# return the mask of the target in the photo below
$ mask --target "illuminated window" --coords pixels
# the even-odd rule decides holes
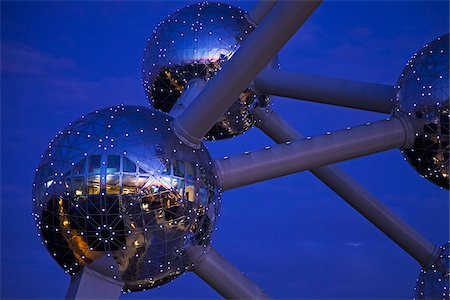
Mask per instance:
[[[106,178],[106,193],[109,194],[119,194],[120,192],[119,175],[107,175]]]
[[[100,175],[95,175],[93,176],[88,176],[88,194],[91,195],[95,195],[100,194]]]
[[[194,202],[195,198],[195,188],[194,184],[191,184],[187,183],[185,189],[185,197],[188,201],[193,202]]]
[[[122,181],[122,194],[132,194],[136,192],[136,176],[134,175],[123,175]]]
[[[85,177],[83,176],[77,176],[73,178],[73,192],[75,195],[76,196],[81,196],[86,192],[84,191]]]

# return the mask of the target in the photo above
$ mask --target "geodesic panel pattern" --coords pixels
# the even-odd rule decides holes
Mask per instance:
[[[413,299],[423,300],[428,299],[436,299],[449,300],[449,242],[440,247],[440,252],[438,257],[436,261],[426,270],[421,270],[416,285],[414,289],[414,295]]]
[[[163,284],[184,272],[188,267],[183,257],[183,250],[189,245],[209,245],[220,204],[220,194],[216,170],[207,150],[203,145],[200,149],[193,149],[181,143],[171,130],[169,125],[171,118],[164,113],[152,109],[135,106],[117,106],[96,111],[80,118],[58,133],[45,152],[37,169],[33,186],[33,212],[40,235],[50,254],[65,271],[73,275],[83,266],[89,267],[94,262],[99,263],[104,256],[112,258],[114,262],[105,267],[109,272],[103,275],[125,282],[124,291],[136,291],[148,289]]]
[[[395,113],[404,112],[424,122],[424,132],[418,135],[412,148],[401,151],[408,161],[420,174],[434,183],[449,190],[449,115],[449,35],[447,34],[433,41],[414,54],[405,67],[396,85],[397,93],[397,104],[395,108]]]
[[[254,30],[254,26],[249,20],[245,12],[236,7],[227,4],[202,2],[178,10],[160,23],[153,31],[146,46],[143,61],[142,81],[148,98],[154,108],[169,112],[186,87],[188,81],[198,77],[207,80],[214,76],[228,59],[234,54],[248,35]],[[208,133],[205,138],[209,140],[228,138],[242,133],[249,129],[254,123],[252,111],[255,106],[267,106],[270,98],[266,95],[259,95],[250,87],[240,94],[241,95]],[[277,68],[276,62],[272,62],[269,67]]]

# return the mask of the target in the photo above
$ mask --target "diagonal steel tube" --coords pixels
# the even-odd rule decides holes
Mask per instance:
[[[232,157],[215,160],[221,175],[222,188],[226,190],[286,175],[319,167],[333,163],[395,148],[409,148],[414,141],[415,131],[413,123],[408,117],[402,115],[356,127],[317,136],[274,146],[274,147],[255,151]]]
[[[241,272],[218,253],[210,246],[206,248],[202,246],[191,246],[185,250],[187,257],[192,264],[192,271],[208,284],[222,296],[227,299],[271,299],[259,287]]]
[[[120,278],[120,276],[117,271],[119,267],[115,261],[111,256],[105,255],[95,261],[88,267],[84,267],[75,275],[71,277],[70,284],[65,297],[66,300],[99,299],[120,299],[121,293],[124,283]],[[117,280],[111,279],[117,277]]]
[[[430,242],[423,236],[397,216],[371,193],[336,165],[329,165],[319,168],[310,170],[314,175],[324,183],[375,226],[409,254],[424,267],[433,262],[437,253],[437,247]],[[277,143],[283,143],[287,141],[302,139],[303,135],[286,122],[274,111],[259,108],[254,111],[255,118],[258,119],[257,125],[260,129]]]
[[[254,79],[254,86],[259,92],[267,94],[321,103],[353,108],[382,113],[391,113],[394,106],[395,93],[393,86],[372,83],[347,80],[308,74],[295,73],[277,70],[265,69]]]
[[[265,17],[275,4],[277,0],[260,0],[248,13],[249,16],[251,20],[255,25],[261,22],[261,20]]]
[[[279,1],[273,8],[225,65],[219,73],[209,81],[206,87],[198,96],[178,117],[173,120],[172,128],[181,140],[194,147],[198,147],[203,137],[213,125],[226,111],[239,96],[242,91],[246,89],[259,72],[264,68],[279,50],[308,18],[320,4],[321,0],[310,0],[306,1]]]

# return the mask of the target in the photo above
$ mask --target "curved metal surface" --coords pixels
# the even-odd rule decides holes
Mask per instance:
[[[80,118],[58,133],[43,155],[36,172],[33,188],[33,211],[39,232],[50,254],[65,271],[73,276],[83,266],[92,268],[103,275],[125,282],[124,291],[139,291],[155,287],[173,279],[188,269],[188,264],[183,257],[185,247],[193,245],[209,245],[220,204],[220,195],[216,169],[206,148],[193,149],[180,142],[168,125],[172,118],[164,113],[138,106],[117,106],[96,111]],[[114,258],[115,264],[101,265],[104,257]]]
[[[230,59],[250,33],[254,30],[254,26],[250,21],[244,11],[238,8],[227,4],[202,2],[188,6],[179,10],[161,22],[154,30],[145,49],[143,62],[142,79],[147,96],[153,107],[168,113],[184,91],[189,81],[198,78],[207,80],[215,76],[225,63]],[[252,87],[247,87],[228,110],[216,123],[204,137],[208,140],[222,139],[239,135],[253,126],[254,122],[252,111],[255,106],[267,106],[269,102],[269,97],[263,94],[257,94]],[[274,69],[278,66],[275,59],[269,66]]]
[[[411,149],[403,149],[402,152],[410,164],[416,169],[418,173],[434,183],[449,190],[450,181],[449,174],[449,119],[450,115],[449,100],[449,34],[438,38],[425,46],[412,56],[400,76],[396,86],[396,106],[393,114],[404,112],[425,123],[422,133],[417,134],[414,145]]]

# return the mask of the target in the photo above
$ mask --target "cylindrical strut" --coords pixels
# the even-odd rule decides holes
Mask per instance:
[[[275,4],[277,0],[261,0],[257,2],[257,3],[248,13],[249,16],[252,22],[256,25],[261,22],[261,20],[265,17]]]
[[[333,163],[395,148],[410,147],[414,140],[415,132],[412,122],[404,115],[372,123],[327,134],[290,142],[267,149],[259,150],[234,157],[215,160],[220,172],[222,183],[222,188],[226,190],[298,172],[316,168]]]
[[[198,96],[173,122],[172,127],[180,139],[192,146],[196,147],[216,121],[220,118],[238,97],[242,91],[246,89],[255,77],[269,62],[273,57],[320,4],[322,0],[309,0],[307,1],[284,1],[278,2],[258,26],[247,38],[236,52],[224,66],[216,76],[212,78]]]
[[[206,248],[199,246],[191,246],[186,249],[186,255],[193,265],[192,271],[207,283],[222,296],[227,299],[271,299],[260,288],[212,248],[210,246]]]
[[[380,84],[347,80],[315,75],[288,72],[279,70],[265,69],[255,78],[254,83],[255,88],[261,93],[309,101],[377,112],[384,113],[390,113],[394,106],[394,87]]]
[[[355,209],[369,221],[403,249],[424,267],[426,267],[435,260],[437,253],[437,247],[430,242],[422,235],[396,215],[372,194],[335,164],[309,170],[318,178]],[[255,118],[258,118],[257,126],[277,143],[283,143],[287,141],[301,139],[304,137],[300,133],[286,122],[277,114],[271,110],[267,111],[261,108],[257,108],[254,112]]]

